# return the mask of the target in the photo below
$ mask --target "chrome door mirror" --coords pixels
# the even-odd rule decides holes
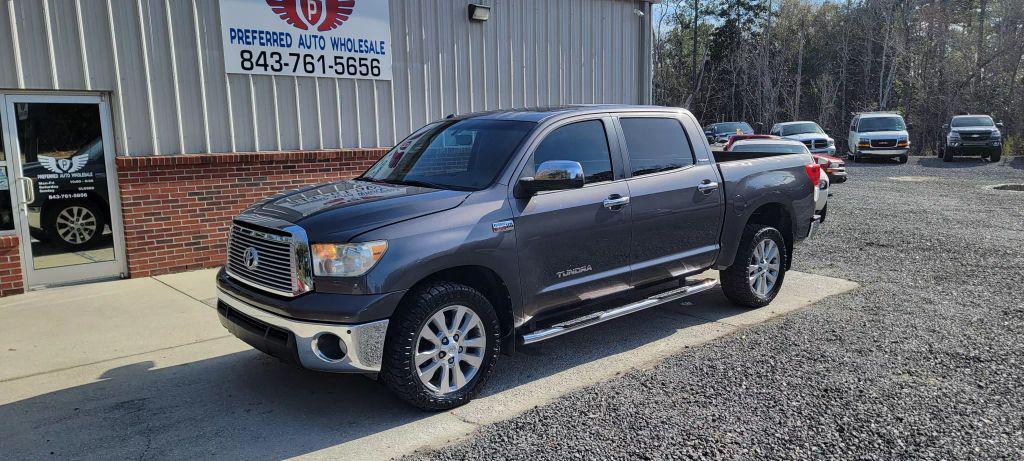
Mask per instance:
[[[520,178],[519,185],[520,192],[530,195],[539,191],[572,189],[584,187],[585,177],[582,166],[578,161],[553,160],[541,163],[538,167],[534,176]]]

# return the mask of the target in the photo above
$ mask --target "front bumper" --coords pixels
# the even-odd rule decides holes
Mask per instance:
[[[830,146],[823,148],[815,148],[809,149],[812,154],[816,154],[835,155],[836,151],[836,146]]]
[[[859,148],[855,154],[859,157],[879,157],[890,158],[908,155],[909,148],[891,149],[881,149],[877,148],[869,149]]]
[[[946,148],[952,151],[953,155],[979,155],[983,156],[1001,152],[1002,150],[1002,141],[967,141],[963,142],[948,142]]]
[[[291,319],[256,308],[244,300],[231,295],[222,290],[218,290],[218,311],[222,325],[233,334],[255,348],[289,363],[295,363],[307,369],[340,373],[375,373],[380,371],[384,344],[388,323],[387,319],[362,324],[350,325],[309,322]],[[330,353],[325,353],[320,349],[321,339],[326,334],[339,338],[342,357]]]

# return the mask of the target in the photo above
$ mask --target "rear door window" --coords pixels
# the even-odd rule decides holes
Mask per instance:
[[[633,176],[662,172],[689,166],[695,163],[693,153],[688,139],[679,121],[671,118],[621,118],[620,121],[630,161],[630,167]]]
[[[524,171],[523,176],[534,176],[537,167],[545,161],[561,160],[578,162],[583,166],[586,184],[612,180],[613,172],[609,146],[603,122],[599,120],[591,120],[566,125],[556,129],[547,135],[535,151],[529,163]]]

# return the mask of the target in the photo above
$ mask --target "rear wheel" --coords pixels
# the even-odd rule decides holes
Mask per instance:
[[[766,306],[775,298],[782,286],[786,271],[786,245],[781,233],[773,227],[761,224],[751,224],[746,226],[733,264],[720,273],[724,295],[735,304],[746,307],[755,308]]]
[[[500,328],[497,314],[488,300],[474,288],[455,283],[439,282],[418,289],[405,300],[389,326],[380,376],[385,385],[401,399],[423,410],[447,410],[467,403],[479,392],[492,371],[500,349]]]

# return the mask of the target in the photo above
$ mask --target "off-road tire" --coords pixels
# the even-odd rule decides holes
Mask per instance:
[[[386,387],[402,400],[420,409],[432,411],[448,410],[463,405],[475,397],[485,384],[492,372],[500,351],[501,332],[498,317],[493,306],[479,291],[464,285],[448,282],[437,282],[416,289],[408,294],[391,319],[386,337],[381,371],[379,377]],[[421,382],[416,369],[414,358],[421,328],[426,320],[442,309],[454,305],[467,306],[480,317],[486,331],[486,343],[483,361],[477,374],[462,388],[448,394],[438,394],[429,390]]]
[[[766,306],[774,299],[783,285],[786,272],[786,264],[788,260],[787,248],[783,236],[776,228],[762,224],[748,224],[745,228],[733,264],[719,274],[723,292],[728,299],[737,305],[750,308],[757,308]],[[755,293],[750,285],[748,278],[748,265],[757,244],[766,238],[774,240],[779,249],[780,255],[780,264],[779,275],[773,289],[764,297]]]

